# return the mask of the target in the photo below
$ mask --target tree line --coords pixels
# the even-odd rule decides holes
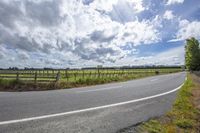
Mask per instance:
[[[199,71],[200,69],[200,48],[199,41],[193,37],[191,38],[186,40],[185,51],[185,64],[187,69],[191,71]]]

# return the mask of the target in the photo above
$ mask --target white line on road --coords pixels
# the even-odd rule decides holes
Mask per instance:
[[[153,82],[159,80],[157,79],[152,79],[149,81]]]
[[[106,105],[97,107],[93,107],[79,110],[72,111],[60,113],[47,115],[39,116],[35,117],[25,118],[21,119],[13,120],[4,121],[0,122],[0,125],[12,124],[14,123],[25,122],[29,121],[38,120],[42,119],[55,117],[60,116],[69,115],[78,113],[82,113],[84,112],[96,110],[101,109],[112,107],[123,105],[127,104],[134,103],[147,100],[162,96],[172,93],[178,90],[182,87],[184,83],[183,84],[176,88],[170,91],[162,93],[155,95],[142,98],[138,99],[136,99],[128,101],[118,103]],[[185,81],[187,78],[186,76]]]
[[[109,87],[97,89],[93,89],[87,90],[77,91],[77,93],[91,92],[100,91],[114,89],[123,87],[121,86],[115,86],[113,87]]]

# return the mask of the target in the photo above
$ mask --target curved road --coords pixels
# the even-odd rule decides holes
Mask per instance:
[[[151,77],[135,80],[125,82],[115,83],[86,87],[62,90],[35,92],[0,92],[0,132],[48,132],[56,133],[60,132],[75,133],[79,132],[83,133],[94,132],[103,133],[116,132],[123,128],[133,125],[146,120],[150,118],[160,116],[169,110],[176,96],[176,91],[183,83],[185,79],[186,73],[182,72],[183,73],[178,73]]]

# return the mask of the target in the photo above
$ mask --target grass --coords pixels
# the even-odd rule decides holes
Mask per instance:
[[[149,121],[142,124],[137,128],[142,129],[143,132],[154,133],[196,133],[200,132],[199,126],[200,126],[199,120],[200,116],[200,110],[198,109],[196,104],[194,104],[194,99],[195,97],[199,99],[199,96],[195,96],[193,92],[194,90],[198,90],[199,93],[200,91],[200,82],[199,83],[194,81],[194,75],[188,74],[188,77],[184,85],[180,90],[178,93],[177,98],[175,102],[171,111],[170,111],[164,116],[160,118],[149,120]],[[200,81],[200,76],[199,78],[198,76],[199,80]]]
[[[20,79],[22,80],[17,81],[14,79],[0,79],[0,91],[29,91],[48,90],[59,89],[68,88],[79,87],[84,86],[101,84],[114,82],[132,80],[132,79],[136,79],[144,77],[152,76],[160,74],[172,73],[175,72],[180,71],[180,69],[165,69],[159,70],[159,73],[153,69],[143,69],[139,70],[138,69],[134,70],[128,70],[124,71],[120,70],[116,71],[112,70],[103,70],[101,71],[101,75],[99,77],[96,70],[84,70],[84,76],[81,74],[83,74],[82,70],[70,71],[68,71],[68,78],[65,77],[65,71],[61,71],[62,76],[59,82],[52,82],[52,78],[50,82],[39,82],[35,83],[30,81],[34,79],[26,78],[28,79],[25,78],[27,75],[23,73]],[[49,74],[52,72],[50,71],[44,71],[44,73]],[[115,73],[120,73],[122,72],[127,73],[122,75],[118,74],[118,75]],[[37,78],[40,80],[49,80],[47,79]],[[78,75],[74,76],[75,72]],[[109,73],[111,74],[109,76],[108,72]],[[36,72],[32,72],[33,74]],[[89,74],[93,73],[93,75]],[[13,76],[13,74],[10,75]],[[27,73],[29,72],[24,72]],[[42,76],[41,72],[40,73]],[[4,75],[6,74],[1,74]]]
[[[78,78],[75,80],[66,82],[65,78],[63,81],[63,79],[56,83],[54,82],[41,82],[34,84],[36,83],[25,81],[18,80],[20,81],[18,81],[14,79],[10,80],[4,79],[0,79],[0,90],[3,91],[36,91],[49,90],[60,89],[69,88],[86,86],[93,85],[108,83],[121,81],[125,81],[133,79],[136,79],[144,77],[156,75],[154,74],[146,74],[140,75],[142,74],[139,74],[135,75],[131,75],[120,77],[121,76],[111,77],[92,78],[88,77],[82,78]]]

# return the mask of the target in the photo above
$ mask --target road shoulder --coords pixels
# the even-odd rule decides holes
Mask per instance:
[[[140,123],[136,125],[124,129],[119,133],[139,132],[139,133],[143,132],[154,133],[164,133],[169,132],[173,133],[180,132],[200,132],[200,75],[194,73],[192,74],[188,74],[188,78],[185,82],[184,86],[179,91],[176,99],[171,110],[163,116],[157,118],[153,118],[149,120],[146,122]]]

